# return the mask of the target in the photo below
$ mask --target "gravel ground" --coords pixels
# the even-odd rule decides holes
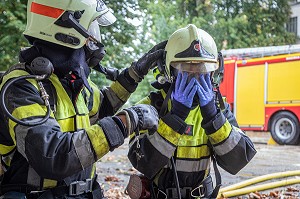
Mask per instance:
[[[263,175],[287,171],[300,170],[300,146],[291,146],[269,145],[267,144],[270,138],[270,134],[265,132],[264,133],[258,132],[247,132],[247,134],[253,141],[257,150],[257,153],[253,160],[242,170],[237,175],[232,175],[219,168],[222,176],[222,183],[224,187]],[[131,165],[126,156],[128,151],[128,141],[127,139],[125,144],[102,158],[97,164],[98,181],[101,183],[105,191],[105,195],[110,199],[125,199],[129,197],[123,193],[128,182],[130,174],[137,173],[137,172]],[[251,198],[290,198],[288,199],[300,198],[300,192],[299,194],[300,184],[296,185],[284,187],[263,191],[256,194],[252,194]],[[275,182],[283,179],[274,179],[263,183]],[[239,198],[249,198],[249,194]],[[270,195],[271,192],[272,197],[258,194],[266,194]],[[287,188],[289,189],[287,193]]]

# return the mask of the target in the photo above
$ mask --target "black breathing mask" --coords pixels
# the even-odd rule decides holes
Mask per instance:
[[[94,41],[90,40],[89,39],[84,47],[85,52],[86,56],[86,60],[88,64],[88,66],[92,68],[98,65],[100,62],[104,57],[106,53],[104,45],[101,43],[95,43]]]

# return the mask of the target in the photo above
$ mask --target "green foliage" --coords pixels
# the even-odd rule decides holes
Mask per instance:
[[[287,32],[284,27],[285,23],[288,21],[290,14],[290,7],[287,0],[253,0],[255,1],[243,0],[236,1],[228,0],[225,1],[221,0],[215,0],[214,2],[217,9],[215,14],[217,22],[214,27],[213,34],[217,41],[219,48],[227,49],[242,48],[264,46],[274,46],[278,45],[291,44],[295,43],[296,39],[295,35]]]
[[[137,0],[127,0],[125,1],[111,0],[105,2],[109,8],[110,7],[114,12],[115,17],[116,15],[117,21],[111,26],[105,27],[101,27],[102,41],[106,46],[107,55],[104,59],[102,64],[106,66],[114,67],[119,69],[123,68],[128,67],[133,60],[136,56],[135,51],[136,47],[133,42],[137,36],[137,27],[132,23],[127,22],[135,18],[137,18],[140,16],[136,12],[138,5]]]
[[[26,47],[27,43],[25,39],[22,35],[22,33],[25,29],[26,17],[26,6],[27,0],[16,0],[12,1],[8,0],[1,0],[0,5],[0,27],[1,31],[0,38],[0,70],[6,70],[10,66],[17,62],[18,53],[21,47]]]
[[[106,27],[101,27],[102,41],[106,46],[107,55],[101,63],[103,66],[114,67],[121,70],[130,66],[131,62],[138,59],[155,44],[167,39],[174,31],[191,23],[209,32],[214,38],[219,49],[240,48],[262,46],[295,44],[296,36],[290,33],[286,32],[284,24],[287,22],[290,16],[290,7],[287,0],[240,0],[236,1],[232,0],[169,0],[171,1],[157,0],[153,1],[147,0],[105,0],[106,4],[113,10],[117,20],[112,26]],[[26,8],[27,0],[1,0],[0,5],[0,70],[5,70],[16,62],[20,48],[28,45],[22,34],[25,28],[26,20]],[[149,85],[154,80],[150,72],[148,76],[139,85],[137,90],[130,99],[130,104],[135,103],[148,94],[153,88]],[[106,79],[104,75],[94,71],[91,76],[94,81],[101,87],[108,86],[111,82]]]
[[[232,0],[176,0],[168,1],[159,0],[152,2],[146,1],[147,13],[144,23],[148,21],[152,21],[150,26],[153,38],[156,41],[167,39],[174,30],[192,23],[210,33],[214,38],[219,49],[239,48],[243,48],[261,46],[282,45],[295,43],[296,39],[295,35],[286,31],[284,27],[290,16],[290,7],[287,0],[240,0],[236,1]]]

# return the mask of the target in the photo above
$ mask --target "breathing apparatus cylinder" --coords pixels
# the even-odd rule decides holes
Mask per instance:
[[[42,124],[47,121],[50,116],[50,112],[51,110],[49,100],[49,96],[46,91],[41,81],[45,79],[50,77],[54,70],[52,63],[47,58],[43,57],[38,57],[34,59],[30,65],[26,66],[26,70],[31,74],[14,78],[5,83],[1,90],[0,97],[1,97],[1,101],[0,105],[2,109],[9,118],[13,121],[21,125],[28,126],[34,126]],[[5,104],[5,94],[8,88],[14,83],[18,81],[25,79],[34,79],[37,81],[40,91],[41,98],[42,98],[47,108],[47,110],[46,114],[42,120],[35,122],[26,121],[22,121],[14,117],[8,110]]]

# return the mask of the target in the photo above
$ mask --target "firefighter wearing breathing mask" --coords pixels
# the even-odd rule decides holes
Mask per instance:
[[[140,192],[132,190],[131,183],[137,183],[136,178],[130,178],[126,191],[134,197],[147,198],[146,192],[151,193],[151,198],[166,199],[175,199],[216,198],[221,184],[221,177],[217,171],[216,163],[231,174],[236,174],[252,159],[256,152],[251,141],[237,125],[235,118],[229,109],[229,105],[225,102],[225,107],[222,111],[217,102],[211,80],[214,71],[218,69],[218,57],[217,48],[214,40],[208,33],[191,24],[186,27],[175,31],[170,37],[165,48],[165,64],[158,75],[159,78],[165,78],[167,82],[161,80],[152,84],[158,91],[150,93],[148,97],[140,101],[139,104],[151,104],[158,110],[160,119],[157,131],[141,131],[130,136],[130,148],[128,156],[133,166],[151,181],[149,188]],[[210,172],[211,161],[213,163],[216,175],[216,183],[214,186]]]
[[[143,129],[156,129],[158,122],[157,111],[150,105],[137,105],[118,112],[119,108],[123,105],[152,66],[163,54],[164,43],[155,46],[146,54],[121,72],[111,86],[100,89],[89,79],[90,67],[99,67],[99,63],[105,54],[104,46],[101,42],[99,27],[111,25],[116,19],[106,5],[100,0],[29,0],[27,11],[27,24],[24,35],[32,46],[20,52],[20,63],[13,66],[5,73],[2,79],[1,88],[6,88],[5,96],[2,104],[13,117],[7,117],[4,111],[0,111],[0,153],[4,174],[1,178],[0,199],[14,198],[25,199],[45,198],[49,199],[56,198],[103,198],[103,194],[97,180],[95,162],[109,152],[123,144],[125,138],[129,136],[136,128]],[[34,79],[21,79],[6,87],[10,81],[29,74],[49,77],[38,82]],[[43,100],[48,95],[49,97],[48,104],[51,108],[49,117],[41,123],[48,110]],[[41,92],[40,82],[47,93]]]

